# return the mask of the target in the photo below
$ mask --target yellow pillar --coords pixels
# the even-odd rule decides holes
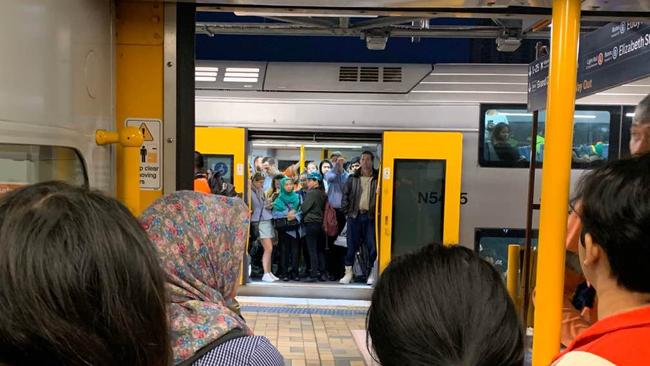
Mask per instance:
[[[300,149],[300,159],[298,172],[301,174],[304,172],[305,168],[305,149],[304,145],[301,144]]]
[[[116,5],[116,127],[119,132],[125,128],[125,121],[129,118],[163,119],[163,57],[164,15],[162,2],[136,2],[117,0]],[[129,159],[124,159],[125,149],[117,144],[117,197],[124,197],[124,186],[121,182],[128,177],[127,167],[123,163]],[[139,190],[140,200],[140,206],[133,212],[137,214],[162,195],[162,190]],[[159,157],[163,156],[161,151]]]
[[[516,307],[518,307],[519,299],[518,291],[520,263],[520,245],[514,244],[508,245],[507,270],[507,274],[506,281],[507,289]]]
[[[572,153],[572,140],[577,71],[577,53],[580,24],[580,0],[553,0],[552,21],[551,56],[547,104],[546,139],[542,177],[542,188],[539,239],[538,267],[537,278],[533,349],[533,366],[548,366],[560,348],[561,313],[564,273],[565,242]]]

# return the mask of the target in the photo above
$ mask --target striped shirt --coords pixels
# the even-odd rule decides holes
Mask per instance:
[[[192,366],[284,366],[284,360],[282,356],[266,337],[258,336],[244,336],[246,337],[235,338],[220,345],[211,350],[202,357],[194,362]]]

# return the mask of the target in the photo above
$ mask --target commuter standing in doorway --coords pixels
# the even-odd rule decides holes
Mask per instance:
[[[324,250],[324,233],[322,228],[323,222],[323,213],[327,197],[321,185],[322,177],[318,172],[312,172],[307,177],[307,191],[305,199],[301,207],[304,219],[304,224],[306,232],[306,240],[309,253],[310,265],[311,272],[310,277],[311,283],[319,280],[327,281]]]
[[[272,207],[273,203],[267,197],[263,190],[264,175],[258,172],[252,177],[252,191],[251,200],[252,206],[251,229],[256,231],[256,235],[259,239],[262,245],[264,252],[262,258],[262,263],[264,274],[261,281],[268,282],[273,282],[278,280],[271,271],[273,245],[272,241],[275,236],[275,231],[272,222]]]
[[[205,164],[203,155],[196,150],[194,153],[194,191],[205,193],[212,193],[209,185],[207,172],[205,170]]]
[[[277,168],[275,159],[271,157],[265,157],[262,161],[262,166],[263,172],[266,176],[263,188],[265,191],[269,190],[272,186],[274,177],[282,173]]]
[[[376,257],[375,238],[375,214],[378,171],[374,169],[374,154],[369,151],[364,151],[360,158],[360,167],[358,171],[349,177],[344,187],[342,196],[341,207],[346,214],[348,227],[347,238],[347,253],[345,259],[345,275],[339,282],[345,284],[350,283],[353,276],[352,269],[356,253],[362,243],[366,244],[368,252],[367,272],[370,273]],[[372,284],[372,277],[367,281]]]
[[[344,274],[344,265],[343,265],[346,249],[333,244],[342,232],[346,222],[346,215],[341,206],[344,187],[350,175],[344,170],[345,160],[339,151],[331,154],[331,163],[327,162],[330,168],[324,174],[324,182],[325,182],[329,205],[335,210],[337,221],[337,236],[327,237],[327,267],[329,274],[329,279],[333,281],[341,278]]]

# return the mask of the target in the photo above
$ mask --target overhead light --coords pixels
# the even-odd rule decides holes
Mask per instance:
[[[596,119],[596,116],[594,115],[589,115],[578,114],[574,115],[574,118],[579,119]]]
[[[195,76],[204,76],[215,77],[217,76],[217,72],[212,72],[200,71],[196,71],[195,74]]]
[[[216,82],[216,77],[202,76],[195,76],[195,81],[212,82]]]
[[[195,67],[195,71],[206,72],[218,72],[219,68],[217,67],[206,67],[198,66],[200,67]]]
[[[498,37],[496,40],[497,50],[501,52],[513,52],[517,50],[520,46],[521,44],[521,39],[514,37]]]
[[[634,118],[634,113],[626,113],[625,116],[629,118]]]
[[[249,82],[256,83],[258,80],[258,78],[248,77],[224,77],[223,81],[226,82]]]
[[[229,72],[244,72],[255,73],[259,73],[259,68],[250,68],[232,67],[227,67],[226,70],[227,74]]]

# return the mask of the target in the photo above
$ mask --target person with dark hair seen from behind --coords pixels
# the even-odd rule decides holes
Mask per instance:
[[[415,252],[398,257],[392,260],[379,279],[373,293],[367,317],[367,327],[368,341],[382,366],[522,366],[524,359],[524,335],[514,306],[499,274],[491,265],[469,249],[459,246],[448,247],[437,244],[431,244]]]
[[[0,364],[16,366],[25,365],[45,365],[102,366],[117,365],[168,366],[171,358],[166,308],[165,279],[153,245],[128,209],[114,199],[92,191],[59,182],[47,182],[25,187],[3,195],[0,202]]]
[[[638,157],[609,162],[603,166],[595,169],[582,178],[576,190],[576,197],[580,203],[577,213],[583,226],[580,235],[578,252],[583,273],[598,295],[598,321],[580,334],[556,360],[555,366],[574,365],[615,365],[638,366],[650,364],[650,349],[647,344],[650,337],[650,268],[648,261],[650,254],[650,153]]]
[[[340,279],[340,283],[347,284],[351,282],[353,276],[352,267],[354,263],[356,253],[362,243],[367,246],[368,254],[367,270],[369,274],[376,258],[375,237],[375,215],[378,178],[378,172],[374,167],[374,154],[369,151],[365,151],[361,154],[359,170],[348,178],[343,190],[341,207],[347,217],[347,253],[345,257],[345,276]],[[367,284],[372,284],[374,280],[370,275]]]
[[[194,153],[194,186],[193,190],[198,192],[207,193],[211,193],[210,185],[209,185],[207,173],[205,169],[205,164],[203,155],[200,152],[196,151]]]
[[[573,300],[577,287],[586,284],[584,277],[580,270],[576,271],[567,266],[565,273],[563,306],[562,313],[562,330],[561,334],[562,344],[567,346],[582,332],[598,319],[597,314],[597,298],[591,303],[581,304],[580,308],[576,308]],[[639,156],[650,153],[650,93],[637,105],[630,130],[629,150],[632,156]],[[580,208],[580,203],[577,199],[573,209],[569,216],[567,225],[566,252],[567,257],[577,257],[579,246],[579,237],[582,230],[581,220],[577,212]],[[595,296],[591,293],[590,297]]]
[[[248,236],[249,210],[241,199],[214,195],[199,194],[195,192],[180,191],[160,198],[144,211],[140,218],[142,225],[155,245],[164,270],[167,276],[167,287],[169,291],[169,314],[174,365],[221,366],[281,366],[285,363],[278,351],[265,337],[255,336],[239,314],[235,298]]]
[[[321,281],[327,281],[324,247],[324,233],[322,228],[323,222],[323,215],[327,196],[321,184],[322,180],[322,176],[317,172],[312,172],[307,177],[307,193],[304,201],[301,206],[306,234],[306,240],[309,253],[310,265],[311,272],[310,277],[310,282]]]
[[[521,158],[519,154],[515,148],[511,145],[509,141],[510,133],[510,129],[508,124],[503,122],[497,124],[494,128],[492,132],[491,139],[492,144],[497,155],[500,161],[511,162],[515,162],[520,160]]]

